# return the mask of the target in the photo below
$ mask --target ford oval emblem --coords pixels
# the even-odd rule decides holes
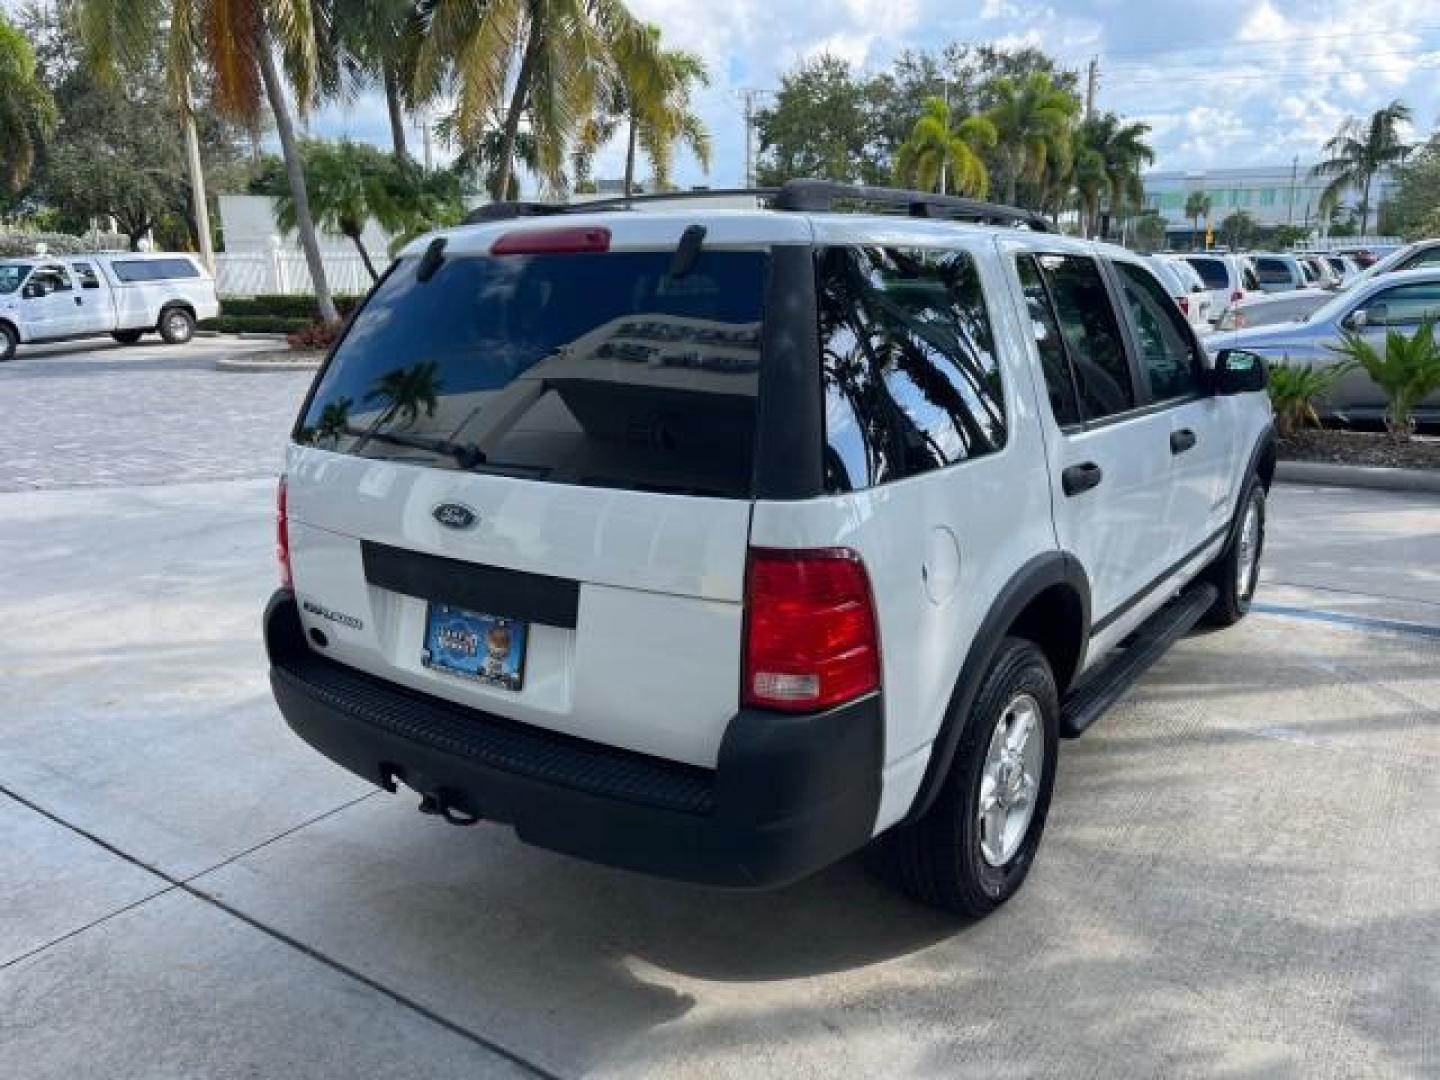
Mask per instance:
[[[467,529],[473,526],[478,520],[478,514],[470,508],[462,504],[451,502],[438,504],[432,511],[432,515],[439,524],[454,529]]]

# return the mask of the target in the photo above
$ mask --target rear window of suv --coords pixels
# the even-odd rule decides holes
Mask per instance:
[[[367,302],[324,371],[295,434],[297,442],[348,454],[564,484],[734,498],[750,497],[763,304],[768,258],[763,252],[705,251],[684,277],[671,277],[672,251],[449,257],[429,281],[417,280],[418,259],[401,260]]]
[[[1189,262],[1199,273],[1207,289],[1227,289],[1229,285],[1229,275],[1223,262],[1217,259],[1205,258],[1189,258]]]

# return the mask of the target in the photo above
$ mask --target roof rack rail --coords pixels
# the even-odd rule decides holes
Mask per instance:
[[[866,185],[856,185],[820,180],[789,180],[777,193],[773,204],[776,209],[812,212],[823,212],[835,209],[835,203],[871,205],[903,210],[910,216],[964,220],[1003,225],[1026,226],[1035,231],[1054,231],[1044,216],[1032,211],[961,197],[912,190]]]
[[[530,201],[497,201],[479,206],[465,216],[463,223],[467,225],[525,217],[546,216],[565,213],[572,208],[565,204]]]
[[[837,204],[900,210],[910,216],[1025,227],[1047,233],[1054,229],[1042,215],[1028,210],[961,197],[903,189],[808,179],[790,180],[780,187],[732,188],[638,194],[564,204],[529,201],[501,201],[480,206],[465,217],[465,225],[519,218],[631,209],[636,204],[665,203],[719,197],[750,196],[776,210],[800,212],[829,212],[837,209]]]

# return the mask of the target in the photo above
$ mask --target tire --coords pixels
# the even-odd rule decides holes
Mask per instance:
[[[987,672],[965,726],[949,775],[929,811],[918,821],[900,828],[893,838],[892,864],[903,888],[914,900],[967,918],[987,915],[1015,894],[1027,876],[1041,840],[1053,790],[1058,752],[1058,695],[1052,671],[1042,651],[1029,640],[1005,638]],[[1029,722],[1029,736],[1018,759],[1022,767],[1018,784],[1013,766],[996,766],[995,750],[1014,751],[1016,740],[1001,738],[1002,722],[1010,733]],[[1016,801],[995,807],[982,825],[981,798],[992,799],[997,778]],[[1028,778],[1029,816],[1022,819],[1025,805],[1018,798]],[[1005,822],[1004,829],[992,826],[995,821]]]
[[[0,362],[10,361],[15,355],[18,341],[18,336],[15,330],[7,324],[0,322]]]
[[[1263,553],[1265,530],[1266,493],[1262,484],[1252,478],[1240,503],[1238,527],[1231,542],[1207,571],[1207,578],[1217,587],[1219,595],[1204,617],[1211,626],[1228,627],[1238,622],[1248,613],[1258,581],[1260,560]]]
[[[114,331],[111,335],[114,340],[123,345],[129,345],[137,343],[143,335],[143,331],[137,330]]]
[[[161,337],[167,344],[178,345],[187,343],[193,338],[195,330],[195,317],[187,309],[179,307],[171,307],[162,311],[158,327]]]

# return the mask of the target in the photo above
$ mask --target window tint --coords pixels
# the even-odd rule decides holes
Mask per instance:
[[[1000,449],[1006,436],[1002,386],[989,319],[978,274],[970,256],[960,252],[835,247],[820,255],[820,331],[826,400],[827,486],[831,491],[853,490],[917,474]]]
[[[1261,257],[1254,260],[1258,281],[1261,286],[1274,285],[1288,285],[1293,283],[1294,279],[1289,265],[1282,259]]]
[[[1440,320],[1440,283],[1424,283],[1399,286],[1383,291],[1372,297],[1365,305],[1369,324],[1388,326],[1417,326],[1425,320]]]
[[[71,264],[71,268],[82,289],[99,289],[99,282],[93,267],[90,263],[77,262]]]
[[[417,258],[402,259],[366,303],[327,367],[295,434],[297,441],[336,452],[573,485],[739,498],[750,497],[764,283],[769,258],[760,252],[704,251],[684,278],[671,278],[672,251],[449,258],[429,281],[416,280]]]
[[[49,292],[57,292],[72,291],[71,279],[63,267],[54,265],[47,265],[36,268],[26,285],[39,285],[47,287]]]
[[[1061,427],[1078,423],[1080,419],[1074,380],[1058,323],[1038,267],[1033,257],[1028,255],[1017,258],[1017,267],[1046,384],[1047,394],[1055,420]]]
[[[1123,293],[1140,346],[1142,371],[1147,379],[1152,401],[1161,401],[1193,395],[1198,389],[1197,365],[1199,361],[1190,334],[1178,308],[1154,277],[1142,267],[1117,261],[1115,265],[1121,280]]]
[[[1135,405],[1130,369],[1116,316],[1096,262],[1088,256],[1040,255],[1037,260],[1050,293],[1074,370],[1082,413],[1086,419],[1096,419],[1128,410]]]
[[[1188,258],[1189,263],[1198,271],[1207,289],[1227,289],[1229,285],[1229,275],[1223,262],[1217,258]]]
[[[138,283],[152,281],[186,279],[196,278],[200,276],[197,268],[190,260],[181,258],[113,261],[111,265],[117,279],[123,283]]]

